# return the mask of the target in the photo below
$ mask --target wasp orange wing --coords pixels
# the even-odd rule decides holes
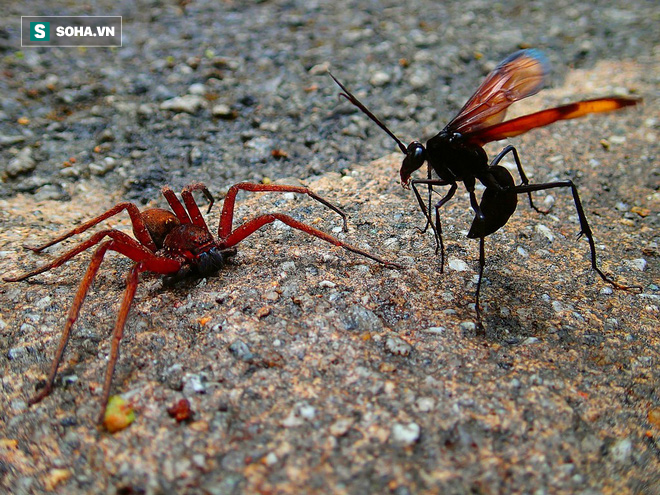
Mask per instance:
[[[519,135],[535,128],[546,126],[557,121],[578,118],[588,114],[608,112],[637,104],[640,100],[632,98],[618,97],[610,97],[577,102],[541,111],[487,127],[467,136],[470,142],[481,145],[494,141]]]
[[[549,63],[544,55],[540,51],[532,49],[526,49],[514,53],[501,62],[488,76],[452,121],[446,126],[445,130],[462,134],[472,134],[503,121],[508,107],[514,102],[535,94],[545,85],[549,72]]]

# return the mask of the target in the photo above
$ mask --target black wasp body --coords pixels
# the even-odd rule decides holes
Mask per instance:
[[[512,146],[505,147],[490,163],[483,147],[486,143],[518,135],[537,127],[541,127],[557,121],[576,118],[592,113],[606,112],[637,104],[639,100],[633,98],[613,97],[582,101],[545,110],[504,122],[507,109],[514,102],[537,93],[548,80],[549,64],[545,56],[537,50],[528,49],[516,52],[505,59],[491,72],[470,99],[442,131],[430,139],[425,146],[415,140],[406,146],[331,74],[343,91],[342,95],[361,110],[395,140],[404,157],[400,171],[401,181],[405,187],[411,186],[421,209],[434,233],[441,257],[441,272],[444,265],[444,249],[439,210],[454,196],[459,183],[463,183],[470,196],[471,206],[475,215],[467,237],[480,239],[480,267],[476,293],[477,323],[481,326],[479,297],[485,259],[484,239],[504,226],[516,209],[518,194],[527,194],[531,207],[541,213],[545,213],[535,206],[531,196],[532,192],[557,188],[570,188],[580,223],[580,234],[586,237],[590,246],[592,267],[604,281],[620,289],[630,288],[618,284],[602,272],[597,264],[594,240],[575,185],[571,180],[558,181],[531,185],[524,172],[516,149]],[[513,156],[521,181],[517,186],[511,173],[498,163],[510,152]],[[435,205],[435,220],[431,217],[433,186],[449,186],[449,190]],[[427,179],[411,179],[411,174],[420,168],[427,162]],[[418,189],[417,185],[426,185],[428,189],[428,207]],[[475,193],[477,180],[485,187],[479,202]]]

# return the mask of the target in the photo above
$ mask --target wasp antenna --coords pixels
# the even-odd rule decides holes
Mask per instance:
[[[363,104],[339,81],[334,76],[331,72],[327,72],[330,76],[344,92],[338,95],[345,98],[364,113],[382,129],[396,142],[401,151],[405,154],[407,153],[407,147],[396,137],[392,131],[391,131]]]

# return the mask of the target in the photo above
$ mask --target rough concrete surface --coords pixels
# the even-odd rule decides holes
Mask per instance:
[[[289,194],[240,195],[236,223],[271,210],[283,212],[403,266],[394,270],[275,223],[245,240],[230,265],[215,277],[164,288],[158,276],[143,275],[128,321],[112,391],[132,403],[137,417],[129,427],[112,435],[95,425],[112,328],[131,262],[109,254],[83,308],[51,395],[35,406],[26,406],[47,373],[71,300],[89,261],[88,252],[60,268],[21,283],[0,282],[0,490],[15,493],[340,493],[575,493],[660,493],[658,190],[658,11],[653,2],[574,4],[455,2],[440,6],[433,2],[358,2],[339,4],[280,2],[240,4],[194,1],[186,5],[147,1],[138,13],[128,2],[84,8],[86,14],[124,13],[125,47],[116,51],[19,50],[16,26],[3,27],[0,131],[3,173],[1,188],[0,275],[33,268],[75,243],[73,239],[38,256],[20,246],[42,242],[128,198],[142,204],[165,206],[158,187],[204,180],[218,198],[233,181],[265,179],[308,186],[349,213],[349,232],[342,232],[340,218],[312,200]],[[377,127],[342,100],[324,72],[327,65],[405,140],[428,138],[441,129],[497,60],[526,44],[546,49],[557,70],[553,87],[513,107],[516,115],[574,100],[616,93],[643,97],[643,105],[617,113],[555,124],[512,140],[533,183],[572,177],[578,186],[604,271],[641,291],[612,290],[590,269],[587,242],[575,238],[579,230],[570,193],[559,190],[537,196],[551,213],[538,215],[523,200],[506,227],[487,238],[482,302],[486,335],[475,331],[474,296],[479,243],[465,238],[472,216],[463,186],[442,214],[448,261],[443,274],[413,197],[397,183],[401,156]],[[162,103],[183,94],[201,94],[200,107],[189,114]],[[178,424],[167,411],[183,397],[189,400],[194,416]],[[72,14],[80,11],[64,1],[40,10],[40,14]],[[9,19],[33,13],[12,2],[2,8]],[[106,223],[130,233],[130,221],[121,214]],[[215,229],[220,211],[216,206],[206,218]],[[491,157],[506,143],[492,143],[486,148]]]

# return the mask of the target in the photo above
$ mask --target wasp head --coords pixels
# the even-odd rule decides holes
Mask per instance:
[[[412,173],[420,168],[427,159],[427,154],[426,150],[422,144],[416,141],[414,141],[408,145],[405,153],[406,155],[402,163],[400,171],[401,182],[404,187],[408,187]]]

